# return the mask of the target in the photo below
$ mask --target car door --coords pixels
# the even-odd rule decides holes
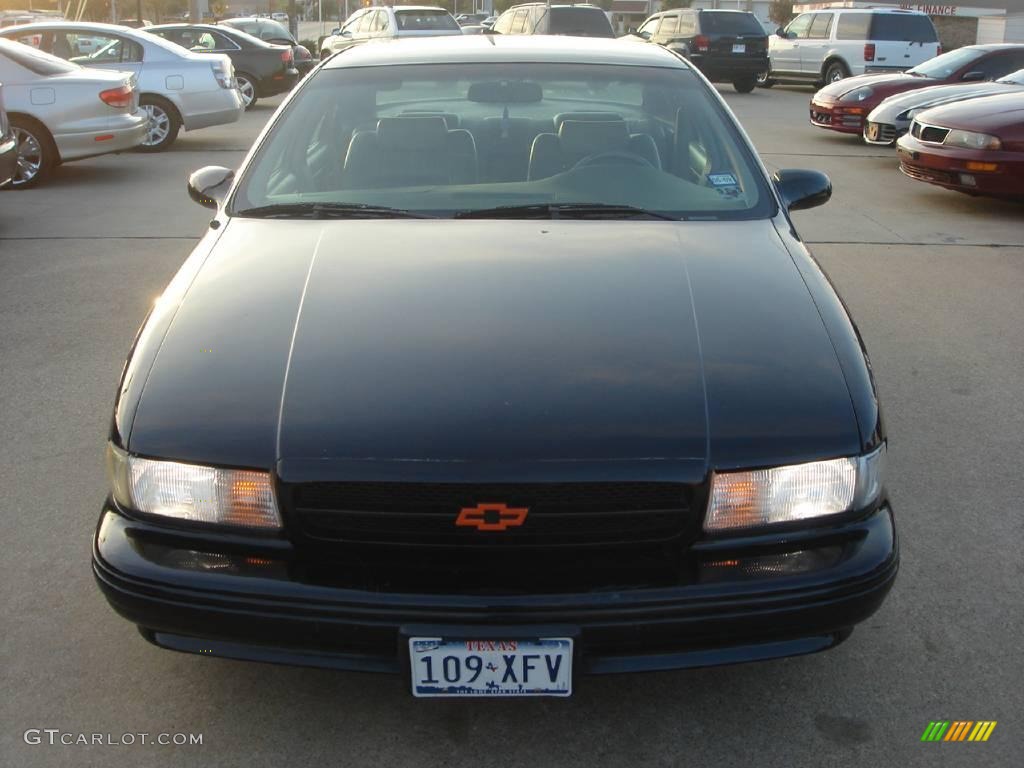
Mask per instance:
[[[814,14],[806,36],[800,43],[799,51],[801,64],[801,71],[806,75],[816,75],[820,73],[827,53],[831,43],[830,37],[835,14],[831,12],[819,12]]]
[[[772,37],[770,48],[771,68],[772,72],[787,73],[802,73],[800,47],[807,35],[813,19],[814,13],[805,13],[798,16],[790,22],[784,30],[784,34]]]

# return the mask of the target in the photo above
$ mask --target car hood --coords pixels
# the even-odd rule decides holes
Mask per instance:
[[[901,113],[909,109],[925,109],[945,104],[991,95],[1016,92],[1024,92],[1024,87],[1017,85],[989,82],[981,83],[957,84],[933,86],[891,96],[886,99],[869,115],[869,119],[875,121],[891,120]]]
[[[994,133],[999,136],[1003,130],[1008,129],[1015,134],[1021,134],[1021,127],[1024,123],[1024,90],[1019,89],[1011,93],[980,98],[933,108],[919,114],[915,117],[922,122],[949,128],[959,128],[969,130]]]
[[[136,453],[204,463],[275,468],[287,479],[464,476],[470,471],[559,476],[703,478],[708,467],[758,466],[858,453],[860,438],[848,389],[827,332],[800,274],[770,221],[711,223],[555,221],[265,221],[231,219],[178,307],[151,369],[132,424],[128,449]]]
[[[916,88],[927,87],[929,83],[935,84],[931,80],[902,73],[885,73],[881,74],[869,74],[851,77],[829,84],[819,90],[813,99],[830,101],[839,99],[844,94],[861,87],[870,86],[874,92],[875,96],[888,93],[895,93]]]

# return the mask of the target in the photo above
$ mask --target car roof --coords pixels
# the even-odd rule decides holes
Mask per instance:
[[[554,63],[664,67],[688,69],[689,65],[681,58],[661,46],[626,44],[612,39],[556,36],[512,35],[454,35],[428,38],[410,38],[385,45],[354,46],[330,58],[323,67],[329,69],[359,66],[446,63]]]
[[[62,19],[56,19],[49,21],[37,21],[32,23],[4,28],[4,34],[11,31],[22,30],[72,28],[83,29],[87,31],[116,33],[124,35],[129,34],[137,35],[144,32],[144,30],[118,25],[96,22],[86,22],[70,21]]]
[[[841,12],[845,14],[853,13],[860,14],[887,14],[910,15],[927,15],[925,12],[916,10],[897,8],[882,8],[878,7],[860,8],[822,8],[815,11],[806,11],[811,13],[818,12]]]

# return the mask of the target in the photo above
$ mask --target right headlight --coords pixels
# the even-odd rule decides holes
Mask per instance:
[[[949,131],[943,142],[944,145],[970,149],[985,150],[999,150],[1001,146],[1000,138],[982,133],[956,129]]]
[[[820,461],[751,471],[715,473],[712,479],[712,489],[703,530],[709,532],[739,530],[818,519],[865,507],[877,499],[882,490],[885,444],[865,456]]]
[[[228,469],[143,458],[132,455],[109,443],[107,453],[107,469],[112,496],[119,506],[125,509],[187,522],[264,529],[278,529],[282,527],[269,473],[260,471]]]

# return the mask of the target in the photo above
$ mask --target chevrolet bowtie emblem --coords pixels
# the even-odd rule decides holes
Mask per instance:
[[[480,503],[473,507],[462,508],[455,522],[455,526],[468,527],[473,527],[481,531],[504,531],[512,527],[519,527],[525,522],[528,512],[528,508],[513,508],[501,503]]]

